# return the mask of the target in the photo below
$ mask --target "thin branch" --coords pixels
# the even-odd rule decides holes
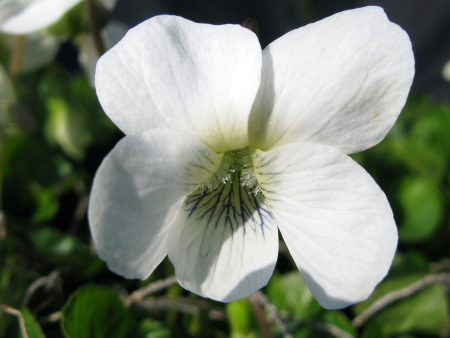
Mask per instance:
[[[98,55],[100,56],[104,54],[106,50],[106,46],[101,33],[101,26],[99,21],[97,17],[98,8],[94,0],[87,0],[86,2],[88,19],[92,34]]]
[[[165,279],[159,280],[144,287],[135,291],[125,298],[125,305],[129,306],[134,303],[139,301],[152,294],[167,288],[177,283],[176,276],[172,276]]]
[[[7,235],[6,218],[4,213],[2,209],[1,208],[1,204],[0,205],[0,241],[4,240],[4,239]],[[2,183],[1,180],[1,168],[0,171],[0,194],[2,193],[1,188]],[[0,198],[0,203],[1,203],[1,199]],[[0,150],[1,152],[1,148]]]
[[[185,313],[193,315],[198,315],[201,310],[209,312],[208,313],[209,318],[216,320],[224,320],[226,317],[224,312],[220,309],[212,307],[211,304],[202,300],[198,300],[189,298],[185,298],[181,297],[175,298],[161,297],[157,298],[137,301],[135,304],[137,307],[147,311],[164,310],[174,310],[178,312]]]
[[[59,280],[60,274],[58,270],[52,271],[49,275],[41,277],[36,280],[30,285],[26,291],[23,301],[22,306],[25,306],[29,301],[34,293],[39,289],[43,287],[47,290],[50,290],[54,288],[58,284]]]
[[[263,305],[256,293],[249,297],[251,304],[257,320],[260,327],[261,333],[264,338],[273,338],[273,335],[269,324],[265,317],[265,315],[263,311],[259,305]]]
[[[60,321],[62,316],[62,311],[56,311],[43,318],[42,321],[44,323],[54,323]]]
[[[292,338],[292,335],[290,334],[286,325],[278,312],[278,310],[275,305],[271,303],[267,297],[261,292],[257,291],[253,296],[262,304],[268,313],[270,320],[276,325],[278,329],[282,334],[284,338]]]
[[[12,81],[14,82],[22,66],[23,58],[25,52],[26,46],[26,37],[24,36],[17,36],[15,39],[13,50],[10,57],[9,71]]]
[[[352,325],[356,328],[360,327],[371,318],[378,313],[383,309],[393,303],[406,298],[414,294],[428,286],[438,283],[450,284],[450,273],[442,273],[440,274],[429,275],[421,279],[420,279],[408,286],[403,288],[389,293],[380,298],[365,310],[352,321]]]
[[[26,327],[24,318],[21,312],[21,311],[18,310],[14,308],[4,304],[0,304],[0,311],[1,311],[7,314],[14,316],[18,319],[19,323],[20,331],[23,337],[24,338],[29,338],[29,336],[26,330]]]
[[[439,272],[443,271],[450,270],[450,258],[446,258],[442,260],[431,264],[431,271],[434,272]]]
[[[294,321],[295,327],[300,326],[310,326],[329,335],[333,336],[337,338],[354,338],[354,336],[335,325],[331,323],[305,319],[306,320],[297,320],[291,317],[287,317],[286,315],[282,315],[284,319],[288,319]]]
[[[83,219],[86,216],[89,203],[89,196],[84,183],[79,179],[74,186],[74,190],[78,198],[78,201],[70,223],[70,228],[69,232],[73,232],[77,228],[79,224]]]
[[[258,23],[256,19],[254,18],[248,17],[246,18],[245,18],[241,25],[241,26],[250,30],[259,38],[260,34],[260,31]]]
[[[290,334],[285,322],[285,318],[278,311],[275,305],[270,302],[269,299],[261,292],[259,291],[254,294],[258,299],[259,302],[263,304],[268,314],[271,321],[274,322],[278,329],[282,334],[284,338],[290,338],[294,337]],[[354,338],[350,334],[344,331],[338,327],[330,323],[326,323],[308,320],[304,320],[300,321],[301,324],[310,325],[319,330],[338,338]]]

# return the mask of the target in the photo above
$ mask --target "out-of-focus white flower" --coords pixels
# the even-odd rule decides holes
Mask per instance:
[[[370,175],[347,155],[366,149],[380,142],[391,128],[405,103],[414,75],[414,60],[408,36],[401,28],[390,22],[379,7],[368,7],[343,12],[288,33],[275,41],[262,51],[255,34],[239,26],[198,24],[175,16],[157,16],[131,29],[123,39],[99,60],[95,78],[98,97],[106,113],[127,135],[104,160],[94,179],[89,208],[90,229],[98,252],[112,270],[128,278],[146,278],[167,255],[174,265],[178,281],[185,288],[203,296],[222,301],[229,301],[250,295],[268,282],[277,261],[279,229],[298,268],[318,301],[328,309],[340,308],[367,298],[389,269],[397,243],[397,231],[388,200]]]
[[[20,35],[32,33],[51,25],[61,18],[66,12],[83,0],[2,0],[0,3],[0,32],[13,35]]]
[[[442,76],[445,81],[450,82],[450,60],[446,62],[442,70]]]
[[[103,6],[106,9],[110,11],[112,11],[116,4],[118,0],[99,0],[99,1]]]
[[[33,71],[45,66],[54,60],[60,46],[62,39],[52,35],[47,34],[40,32],[30,34],[25,37],[25,48],[21,62],[20,71],[23,72]],[[13,40],[11,40],[11,49],[14,45]]]

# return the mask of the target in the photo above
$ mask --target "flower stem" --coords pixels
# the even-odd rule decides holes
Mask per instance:
[[[25,50],[26,46],[26,37],[24,36],[19,36],[15,38],[13,50],[11,54],[10,59],[9,71],[12,81],[14,82],[22,66],[22,63]]]
[[[106,50],[105,43],[101,34],[101,27],[99,21],[97,17],[97,6],[94,0],[86,0],[87,10],[87,14],[89,23],[94,40],[98,55],[100,56],[105,53]]]

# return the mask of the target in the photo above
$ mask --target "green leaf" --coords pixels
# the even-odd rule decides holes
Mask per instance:
[[[280,275],[277,274],[273,275],[268,285],[267,290],[268,296],[271,302],[281,311],[286,311],[294,317],[301,320],[306,319],[310,319],[322,311],[320,306],[314,298],[308,287],[298,271]]]
[[[54,24],[46,29],[47,32],[51,34],[66,39],[75,36],[81,32],[84,32],[89,30],[88,26],[85,19],[86,5],[84,1],[79,4],[75,6],[65,13],[63,17]]]
[[[140,333],[143,338],[170,338],[170,330],[162,325],[161,323],[150,318],[147,318],[140,322],[139,329]]]
[[[40,88],[41,95],[44,100],[47,112],[45,124],[45,135],[49,143],[59,146],[67,155],[76,160],[82,160],[86,153],[88,147],[95,143],[99,143],[105,140],[109,140],[112,134],[116,129],[101,110],[95,95],[94,91],[85,78],[81,77],[71,77],[64,73],[55,71],[47,76],[42,82]]]
[[[226,311],[231,333],[231,337],[236,338],[248,338],[257,337],[256,332],[256,328],[255,319],[253,313],[252,307],[248,299],[242,299],[237,301],[227,304]]]
[[[422,178],[405,179],[401,185],[399,197],[403,211],[403,220],[400,227],[400,240],[403,242],[417,242],[425,240],[432,236],[440,224],[443,214],[442,197],[438,188],[431,182]]]
[[[390,277],[395,277],[408,275],[425,273],[430,271],[430,264],[426,256],[423,252],[415,250],[409,250],[405,252],[397,252],[394,258],[389,274]]]
[[[448,136],[450,129],[450,105],[437,105],[429,101],[426,106],[423,107],[420,117],[413,125],[411,131],[411,139],[417,144],[425,145],[432,149],[436,149],[445,157],[449,157],[448,149],[450,149],[450,139]]]
[[[28,338],[45,338],[45,336],[39,324],[36,320],[32,314],[27,308],[23,308],[21,311],[24,320],[26,332],[28,336]]]
[[[364,329],[363,337],[367,338],[372,337],[389,337],[393,335],[410,332],[414,332],[426,334],[440,334],[450,328],[448,302],[444,287],[439,284],[435,284],[426,288],[411,296],[387,307],[368,321]],[[412,275],[391,279],[386,281],[381,284],[367,301],[358,304],[354,307],[355,313],[360,313],[384,295],[392,291],[397,290],[410,285],[423,276],[419,275]]]
[[[77,290],[69,299],[65,305],[62,312],[61,325],[64,333],[67,338],[125,338],[134,336],[134,322],[130,313],[124,306],[116,293],[106,287],[95,285],[87,285]]]
[[[83,242],[75,236],[70,235],[49,227],[42,227],[32,232],[30,238],[35,247],[44,254],[48,256],[60,256],[62,257],[70,255],[85,256],[90,254],[89,248],[87,244]]]
[[[61,98],[52,98],[47,100],[48,117],[46,123],[45,131],[49,141],[58,144],[67,154],[75,159],[81,159],[84,155],[84,149],[89,143],[89,135],[84,130],[83,122],[71,109],[68,102]]]
[[[5,209],[22,214],[31,214],[43,211],[36,210],[43,206],[38,204],[44,201],[38,199],[41,197],[31,191],[38,186],[44,189],[54,186],[65,180],[68,176],[59,171],[60,159],[40,140],[27,135],[22,135],[18,134],[9,136],[5,139],[2,168],[4,175],[4,194],[9,197],[4,200],[5,205]],[[53,212],[53,207],[47,210],[49,213],[40,216],[47,216]]]
[[[59,208],[59,204],[58,200],[57,195],[53,189],[47,188],[40,185],[36,183],[30,185],[30,190],[34,200],[36,207],[32,218],[34,222],[38,223],[46,221],[52,218],[57,212]]]

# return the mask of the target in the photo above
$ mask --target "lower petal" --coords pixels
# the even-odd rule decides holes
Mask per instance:
[[[155,129],[143,133],[125,137],[116,146],[104,160],[97,172],[93,183],[88,212],[90,227],[96,249],[100,257],[105,260],[111,270],[128,278],[146,278],[159,264],[167,254],[167,234],[170,223],[173,219],[185,196],[197,188],[196,182],[200,183],[214,171],[221,160],[221,156],[215,154],[197,138],[185,133],[161,129]]]
[[[236,175],[231,182],[222,185],[211,191],[205,191],[199,190],[187,197],[170,229],[168,243],[169,257],[175,267],[178,282],[185,288],[202,296],[226,302],[248,296],[260,288],[266,285],[274,269],[278,253],[278,228],[273,224],[271,212],[267,208],[261,194],[255,194],[242,187]]]
[[[366,299],[388,271],[395,252],[397,241],[397,231],[389,204],[384,194],[367,172],[346,155],[331,147],[314,144],[291,144],[266,152],[256,152],[255,163],[258,179],[286,244],[296,264],[319,303],[326,308],[331,309],[341,308]]]

